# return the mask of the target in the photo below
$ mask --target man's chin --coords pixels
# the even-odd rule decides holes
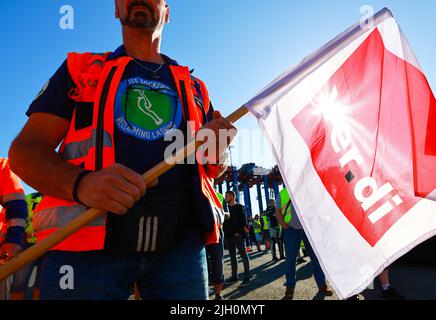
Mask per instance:
[[[152,23],[144,21],[131,21],[128,25],[129,27],[137,29],[152,30],[154,30],[156,27],[157,26]]]
[[[139,11],[140,12],[135,12],[135,14],[130,14],[127,23],[128,26],[132,28],[143,29],[152,29],[156,28],[156,24],[148,13]]]
[[[132,28],[143,29],[152,29],[156,28],[156,24],[148,17],[136,17],[132,18],[127,21],[127,25]]]

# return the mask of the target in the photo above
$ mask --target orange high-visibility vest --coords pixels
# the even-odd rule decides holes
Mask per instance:
[[[114,103],[116,94],[125,69],[132,58],[127,56],[107,61],[110,52],[103,54],[83,53],[85,54],[70,53],[67,60],[68,70],[77,87],[69,93],[70,98],[77,102],[68,132],[59,150],[60,154],[64,160],[88,170],[97,171],[108,167],[115,163],[114,126]],[[191,121],[191,131],[193,135],[201,128],[210,105],[209,95],[206,86],[201,80],[192,77],[188,67],[176,66],[169,66],[175,83],[179,97],[188,113],[185,118]],[[78,216],[85,212],[87,208],[75,202],[64,200],[45,195],[35,211],[34,223],[36,235],[39,241],[46,237]],[[198,185],[194,187],[195,191],[201,194],[200,202],[205,203],[207,207],[200,210],[205,222],[203,226],[205,244],[218,243],[219,239],[219,225],[223,219],[222,206],[216,195],[212,185],[212,180],[207,176],[205,167],[197,164],[199,177]],[[57,246],[52,250],[73,251],[103,250],[106,231],[106,214],[94,221]],[[80,115],[79,108],[93,108],[93,122],[88,127],[76,129],[75,122]],[[199,105],[198,97],[202,98],[204,111]]]
[[[2,244],[6,236],[6,228],[5,219],[6,211],[4,208],[0,208],[0,245]]]

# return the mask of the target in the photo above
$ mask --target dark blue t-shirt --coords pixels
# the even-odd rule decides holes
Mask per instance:
[[[161,65],[136,60],[129,63],[122,78],[115,98],[114,111],[115,128],[114,135],[116,162],[124,165],[141,174],[145,172],[164,160],[165,149],[172,142],[164,141],[164,135],[175,128],[186,132],[186,122],[183,117],[182,106],[168,65],[176,63],[165,56],[166,62],[155,75],[149,70],[157,70]],[[193,195],[193,180],[196,174],[195,165],[178,165],[159,178],[159,183],[157,187],[149,190],[142,202],[146,207],[157,209],[174,211],[174,223],[180,223],[179,229],[185,229],[197,225]],[[67,95],[75,86],[65,61],[41,91],[29,108],[27,115],[39,112],[50,113],[71,121],[77,103]],[[142,214],[126,214],[126,216],[109,215],[107,221],[107,236],[106,247],[113,247],[122,251],[124,247],[129,245],[118,240],[128,233],[136,236],[139,230],[146,230],[146,226],[140,224]],[[114,59],[125,54],[122,46],[107,58]],[[211,119],[212,107],[207,117]]]

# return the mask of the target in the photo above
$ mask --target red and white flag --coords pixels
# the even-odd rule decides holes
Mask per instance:
[[[256,116],[275,152],[275,156],[305,231],[331,284],[341,298],[347,298],[362,291],[391,263],[420,243],[436,234],[436,182],[436,100],[406,38],[389,10],[385,9],[375,15],[370,26],[355,25],[278,78],[246,105]]]

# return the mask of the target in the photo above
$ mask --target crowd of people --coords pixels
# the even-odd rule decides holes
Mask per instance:
[[[327,297],[332,296],[333,292],[327,282],[316,255],[309,242],[296,213],[288,192],[285,187],[275,199],[271,199],[266,210],[253,218],[248,216],[245,211],[245,207],[236,202],[236,194],[232,191],[226,192],[225,198],[218,193],[219,197],[223,203],[223,207],[227,207],[228,211],[222,227],[224,241],[207,247],[208,268],[211,281],[210,284],[215,288],[215,300],[223,300],[222,291],[225,284],[232,285],[239,282],[237,252],[243,263],[244,276],[239,285],[244,286],[249,285],[251,277],[249,252],[253,252],[253,247],[257,249],[257,253],[266,254],[271,253],[271,262],[278,262],[285,259],[284,267],[285,283],[286,288],[283,300],[293,300],[297,280],[296,269],[299,264],[307,262],[304,257],[310,257],[314,277],[319,290],[318,294]],[[390,286],[388,269],[380,275],[381,288],[381,298],[400,300],[406,298]],[[231,267],[231,275],[226,281],[223,272],[223,263],[225,247],[228,251]],[[362,299],[361,295],[355,295],[348,300],[358,300]]]
[[[292,213],[292,205],[285,188],[278,197],[278,207],[276,207],[276,200],[271,199],[267,210],[260,215],[257,215],[253,218],[247,216],[244,206],[235,202],[236,194],[232,191],[226,192],[225,197],[226,205],[229,211],[223,223],[224,241],[217,245],[208,246],[208,263],[211,279],[219,279],[218,283],[212,282],[215,288],[215,300],[222,300],[221,292],[224,285],[223,266],[223,254],[219,255],[209,254],[216,251],[224,253],[224,243],[228,251],[231,264],[231,277],[225,281],[229,284],[239,283],[237,251],[242,260],[244,271],[244,276],[240,286],[249,285],[251,276],[250,269],[250,262],[248,254],[255,246],[258,252],[267,253],[271,250],[271,259],[274,263],[285,259],[286,291],[284,300],[292,300],[296,283],[296,265],[304,259],[303,247],[308,252],[312,262],[315,277],[320,293],[330,297],[334,293],[328,286],[318,261],[297,219]],[[264,250],[260,250],[263,244]]]

